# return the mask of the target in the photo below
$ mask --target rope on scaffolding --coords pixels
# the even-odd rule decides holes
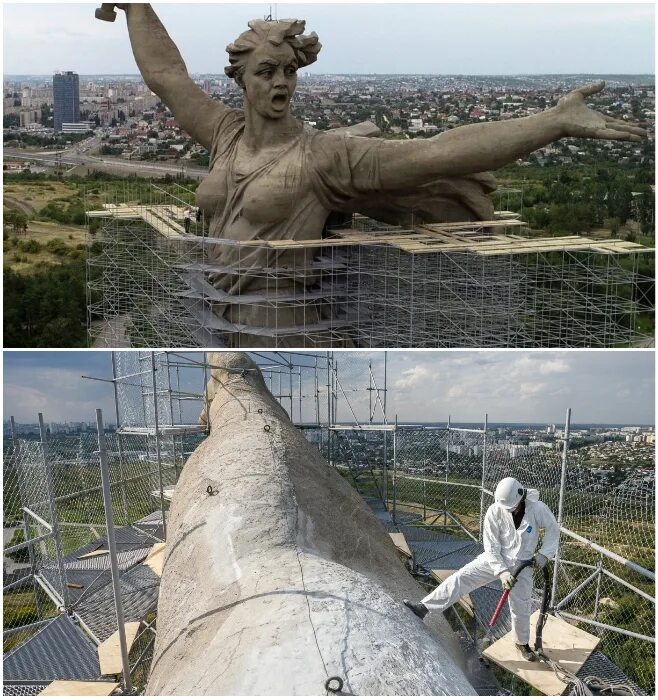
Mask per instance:
[[[572,690],[575,696],[612,695],[626,695],[633,696],[637,695],[636,691],[630,684],[616,683],[610,683],[594,675],[590,675],[582,679],[566,669],[556,662],[551,659],[542,652],[535,652],[539,660],[551,667],[557,678]]]

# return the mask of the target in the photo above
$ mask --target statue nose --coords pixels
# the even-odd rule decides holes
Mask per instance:
[[[286,76],[283,70],[279,70],[275,73],[274,80],[274,87],[286,87],[287,83]]]

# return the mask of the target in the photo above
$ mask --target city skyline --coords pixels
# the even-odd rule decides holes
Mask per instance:
[[[324,46],[317,63],[301,71],[314,73],[415,73],[481,75],[585,73],[654,74],[654,31],[655,11],[652,3],[617,4],[349,4],[349,22],[341,12],[342,4],[285,4],[272,5],[278,17],[296,16],[307,20],[307,32],[317,31]],[[93,19],[96,5],[75,3],[52,5],[21,3],[4,3],[4,70],[6,75],[48,75],[61,70],[73,70],[82,74],[137,74],[123,16],[113,25]],[[222,73],[227,61],[224,47],[246,29],[247,20],[267,14],[271,5],[250,3],[226,4],[155,4],[155,8],[178,46],[191,73]]]
[[[396,413],[402,422],[445,422],[450,414],[453,422],[481,422],[487,412],[492,423],[512,423],[563,424],[566,408],[572,408],[572,420],[576,424],[654,425],[654,359],[652,351],[533,351],[388,351],[388,418],[392,421]],[[114,395],[109,384],[80,378],[84,375],[111,378],[110,352],[6,352],[4,356],[4,418],[14,415],[18,423],[35,423],[39,411],[47,422],[94,421],[95,408],[102,408],[108,422],[114,421]],[[377,356],[377,352],[360,352],[359,357]]]

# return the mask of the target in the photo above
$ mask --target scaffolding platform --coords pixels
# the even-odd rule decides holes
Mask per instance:
[[[46,685],[56,680],[99,680],[101,676],[100,667],[95,646],[87,636],[71,619],[67,614],[60,614],[45,625],[32,637],[6,654],[3,659],[3,681],[5,689],[15,681],[28,682],[35,686]],[[109,612],[113,612],[111,606]]]
[[[118,630],[108,638],[98,645],[97,650],[101,674],[105,676],[110,675],[119,677],[122,673],[122,664],[119,633]],[[129,653],[135,641],[141,622],[139,621],[125,621],[126,646]]]
[[[595,677],[611,685],[624,687],[628,689],[628,694],[633,694],[639,696],[643,696],[647,694],[632,681],[628,677],[622,670],[600,651],[594,651],[580,668],[576,675],[580,680],[585,681],[591,677]]]
[[[41,696],[53,696],[64,697],[83,696],[87,697],[102,696],[111,696],[120,685],[114,682],[100,681],[54,681],[38,694]]]
[[[554,662],[571,674],[576,675],[600,642],[599,638],[564,621],[549,615],[546,620],[543,632],[543,646],[545,655]],[[526,661],[516,648],[512,635],[510,632],[484,650],[484,657],[510,672],[546,695],[562,695],[568,684],[557,675],[551,666],[537,661]],[[534,640],[539,611],[532,613],[530,621],[530,639]]]
[[[154,544],[144,562],[144,564],[150,568],[158,577],[161,577],[164,564],[164,553],[165,543]]]
[[[652,342],[638,332],[637,314],[653,311],[653,249],[630,241],[580,236],[535,236],[517,215],[498,211],[492,220],[414,225],[408,228],[392,227],[356,214],[342,226],[326,229],[323,239],[238,240],[210,237],[206,223],[193,221],[187,234],[183,225],[185,207],[194,203],[194,193],[180,186],[131,193],[128,185],[123,197],[108,189],[107,197],[115,199],[91,206],[87,216],[102,223],[94,234],[88,262],[88,310],[90,343],[118,347],[249,346],[306,347],[616,347]]]
[[[411,551],[405,539],[404,534],[400,533],[389,533],[392,541],[397,550],[402,554],[410,558],[413,556]]]

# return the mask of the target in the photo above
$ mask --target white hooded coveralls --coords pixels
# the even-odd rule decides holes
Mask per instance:
[[[556,554],[559,538],[559,525],[549,508],[539,500],[539,492],[534,489],[527,489],[525,513],[518,529],[514,527],[512,512],[497,503],[493,503],[486,512],[483,527],[483,543],[485,551],[474,560],[450,576],[421,602],[431,611],[442,611],[453,605],[462,597],[475,589],[493,582],[505,571],[512,572],[521,561],[531,559],[538,545],[540,528],[545,529],[540,553],[550,559]],[[529,644],[532,582],[532,567],[527,567],[522,571],[510,592],[509,599],[513,637],[517,644]]]

